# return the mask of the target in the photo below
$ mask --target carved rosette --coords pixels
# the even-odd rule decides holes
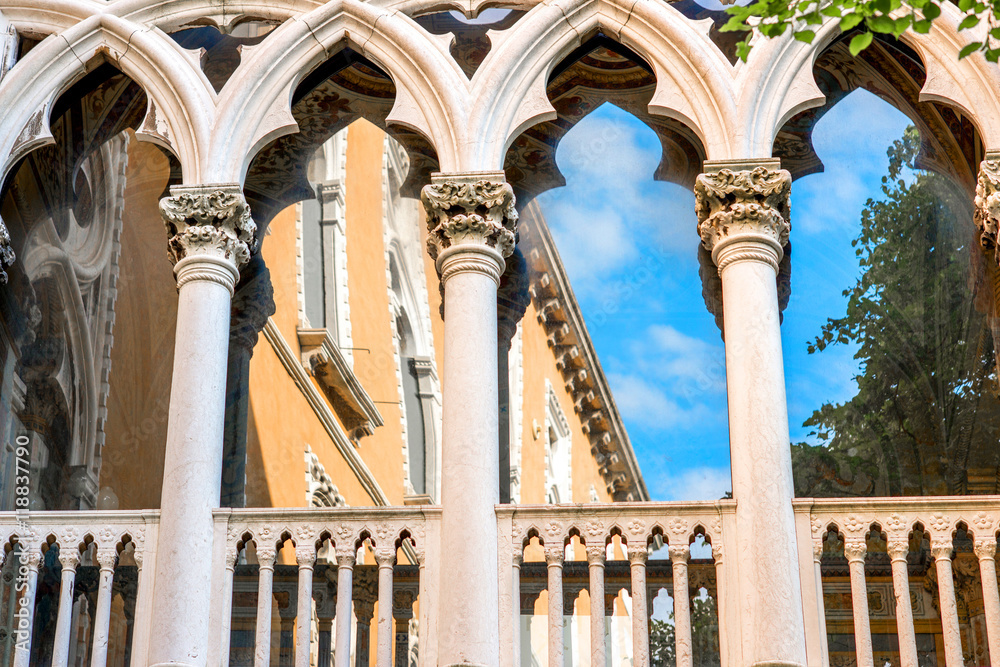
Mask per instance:
[[[421,198],[425,208],[429,233],[427,250],[435,260],[443,283],[453,272],[476,271],[488,274],[498,283],[504,268],[503,259],[510,256],[515,246],[515,232],[518,215],[515,209],[515,198],[511,186],[505,182],[502,172],[462,174],[434,174],[431,183],[422,189]],[[485,256],[493,261],[473,261],[464,253],[459,263],[447,259],[463,250]]]
[[[12,246],[7,227],[1,219],[0,221],[0,284],[7,284],[7,278],[6,270],[12,266],[16,257]]]
[[[699,175],[695,187],[698,231],[705,248],[709,250],[720,272],[732,262],[744,260],[768,262],[777,272],[790,231],[790,210],[789,205],[791,177],[788,171],[759,166],[751,170],[734,171],[726,169]]]
[[[1000,248],[998,248],[998,233],[1000,233],[1000,159],[988,159],[981,162],[976,190],[974,219],[980,234],[980,243],[984,250],[993,250],[994,260],[1000,262]]]
[[[238,272],[249,260],[255,245],[256,226],[250,216],[250,211],[240,187],[234,184],[172,187],[171,196],[160,199],[160,210],[168,232],[168,254],[178,273],[178,287],[185,282],[178,266],[187,258],[212,259],[230,264]],[[213,280],[208,276],[199,274],[188,279],[195,280]],[[223,278],[214,282],[223,282]]]

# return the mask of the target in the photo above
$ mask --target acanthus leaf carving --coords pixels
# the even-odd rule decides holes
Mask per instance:
[[[1000,233],[1000,159],[987,159],[981,163],[976,187],[974,219],[980,234],[980,243],[984,250],[994,250],[994,261],[1000,262],[1000,248],[998,242],[998,233]]]
[[[235,185],[212,185],[208,186],[175,187],[171,189],[172,195],[161,199],[159,206],[169,235],[168,254],[174,265],[189,255],[209,255],[229,260],[239,269],[247,263],[256,245],[256,226],[251,217],[248,205],[239,186]]]
[[[471,175],[463,178],[459,175],[441,176],[423,188],[420,195],[427,214],[427,223],[430,234],[428,238],[428,251],[435,260],[443,250],[455,245],[468,244],[481,244],[494,248],[504,257],[509,257],[514,250],[516,225],[518,218],[513,190],[498,173],[494,180],[477,175]]]

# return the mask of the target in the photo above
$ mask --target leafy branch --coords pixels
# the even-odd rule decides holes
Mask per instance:
[[[726,10],[730,18],[720,30],[731,32],[748,32],[747,37],[737,45],[737,55],[745,62],[750,52],[750,31],[755,29],[768,38],[778,37],[789,30],[795,39],[811,44],[816,36],[816,29],[828,19],[836,19],[842,32],[857,30],[849,45],[851,54],[856,56],[871,44],[876,33],[900,37],[908,30],[923,34],[927,34],[942,12],[940,0],[910,0],[905,4],[900,0],[754,0],[748,4],[732,6]],[[986,22],[985,38],[967,44],[959,53],[960,59],[980,51],[989,62],[997,62],[1000,57],[1000,0],[958,0],[957,6],[965,15],[959,26],[959,30],[968,30]]]

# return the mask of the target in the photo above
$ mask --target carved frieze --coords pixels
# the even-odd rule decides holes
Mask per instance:
[[[434,175],[431,183],[422,189],[421,198],[427,214],[427,223],[430,234],[428,240],[428,251],[436,260],[440,253],[453,245],[472,244],[485,245],[495,249],[504,257],[509,257],[513,251],[515,243],[515,231],[518,218],[513,190],[502,178],[502,173],[492,177],[474,174],[463,176]]]
[[[250,216],[250,211],[239,185],[223,185],[175,187],[171,189],[172,195],[160,200],[160,210],[169,235],[168,254],[175,264],[185,257],[192,255],[207,255],[227,259],[239,269],[247,263],[256,244],[255,236],[256,226]]]
[[[757,241],[773,247],[774,254],[759,252],[760,257],[752,257],[772,264],[776,270],[783,254],[782,248],[787,244],[790,227],[789,201],[792,176],[785,170],[759,166],[751,170],[733,170],[724,168],[714,172],[698,175],[695,188],[698,231],[704,247],[712,252],[713,260],[723,269],[719,251],[735,240]]]

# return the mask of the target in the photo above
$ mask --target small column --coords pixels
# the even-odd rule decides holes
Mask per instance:
[[[374,597],[362,587],[355,588],[354,610],[357,633],[355,644],[355,667],[368,667],[369,663],[370,647],[371,622],[374,615]]]
[[[626,546],[628,559],[630,563],[631,581],[632,625],[633,647],[633,667],[649,667],[650,660],[647,606],[646,575],[645,571],[648,554],[646,543],[642,542],[634,544],[630,542]]]
[[[33,626],[38,577],[43,561],[40,544],[35,543],[23,547],[24,551],[19,554],[16,565],[19,574],[22,566],[27,568],[27,580],[19,599],[15,613],[15,621],[16,625],[14,635],[16,641],[13,667],[29,667],[33,638]]]
[[[870,624],[865,571],[865,558],[867,551],[867,546],[864,539],[853,540],[848,538],[844,545],[844,550],[849,566],[851,586],[857,661],[858,667],[873,667],[874,661]]]
[[[565,547],[561,541],[550,543],[544,545],[544,553],[547,566],[547,585],[548,619],[547,637],[548,641],[548,667],[564,667],[564,644],[563,629],[564,603],[562,575],[565,552]]]
[[[313,596],[316,602],[316,610],[318,637],[317,646],[317,667],[331,667],[331,660],[333,652],[332,630],[337,598],[332,582],[325,578],[314,579]]]
[[[722,281],[731,456],[738,531],[740,618],[745,665],[806,665],[805,635],[794,517],[791,502],[794,497],[781,343],[776,278],[790,229],[789,218],[790,173],[779,169],[778,159],[750,162],[707,162],[695,185],[698,231],[718,270]]]
[[[990,661],[997,661],[1000,656],[1000,590],[997,578],[995,556],[996,558],[997,540],[989,535],[986,539],[977,539],[974,544],[975,553],[979,560],[980,569],[983,592]]]
[[[497,290],[507,257],[513,252],[517,217],[512,189],[504,180],[503,171],[456,174],[435,174],[421,193],[429,228],[428,250],[435,260],[444,291],[445,325],[443,364],[441,530],[439,602],[439,665],[473,664],[491,667],[499,666],[499,633],[498,532],[494,506],[499,500],[499,453],[497,375]]]
[[[953,546],[950,538],[932,539],[931,552],[935,560],[939,593],[939,612],[941,617],[946,663],[948,667],[962,667],[964,663],[961,641],[961,635],[953,576],[952,557]]]
[[[338,568],[336,620],[335,667],[350,667],[351,639],[351,612],[353,592],[353,569],[356,559],[357,549],[349,542],[343,545],[337,544],[335,551]]]
[[[523,548],[516,540],[512,546],[512,603],[513,625],[512,662],[516,665],[520,665],[521,645],[521,588],[520,584],[521,568],[523,560]]]
[[[52,667],[67,667],[71,634],[72,610],[74,598],[76,571],[80,561],[79,549],[71,543],[76,541],[75,537],[60,538],[59,560],[62,567],[59,603],[53,650]]]
[[[692,633],[687,566],[690,554],[690,549],[688,545],[669,545],[669,554],[672,564],[676,649],[676,667],[693,667]]]
[[[391,542],[384,545],[378,545],[375,551],[375,557],[378,568],[378,607],[377,646],[376,663],[377,667],[392,667],[393,639],[393,569],[396,559],[396,549]]]
[[[100,566],[97,607],[94,622],[93,644],[91,654],[91,667],[105,667],[107,662],[111,612],[113,578],[118,557],[114,547],[108,548],[104,547],[97,550],[97,559]]]
[[[392,603],[392,614],[395,625],[395,667],[408,667],[410,646],[409,639],[409,624],[413,616],[413,606],[417,591],[407,587],[394,592]]]
[[[295,637],[295,656],[294,663],[295,667],[309,667],[310,659],[310,640],[312,620],[312,606],[313,574],[316,557],[316,550],[311,529],[306,529],[299,532],[299,542],[295,550],[298,569],[298,580]]]
[[[152,608],[157,612],[156,631],[150,636],[149,661],[151,667],[205,667],[209,643],[214,525],[212,509],[219,507],[220,494],[231,300],[239,273],[255,243],[255,227],[238,184],[175,187],[159,204],[169,234],[168,253],[173,262],[179,295],[175,334],[176,338],[164,462]]]
[[[220,639],[220,657],[222,661],[222,667],[229,667],[231,644],[233,588],[234,581],[235,565],[238,558],[238,552],[235,544],[227,545],[225,559],[226,569],[222,595],[223,601],[222,635]]]
[[[273,596],[273,577],[275,560],[277,555],[275,545],[265,544],[258,547],[256,552],[259,568],[257,611],[254,656],[254,667],[269,667],[271,654],[271,635]]]
[[[725,576],[724,549],[720,539],[719,543],[712,544],[712,552],[716,573],[716,606],[719,617],[719,627],[723,628],[723,614],[722,610],[726,600],[728,583]],[[720,630],[719,636],[720,658],[721,665],[729,665],[729,652],[731,651],[729,635],[725,630]],[[822,631],[825,637],[825,624]],[[820,667],[829,667],[826,663]]]
[[[586,547],[589,575],[590,621],[591,647],[591,667],[606,667],[605,619],[604,613],[605,599],[605,587],[604,582],[605,570],[606,546],[602,540],[595,543],[588,543]]]
[[[889,540],[887,550],[891,560],[898,637],[901,667],[918,667],[918,660],[909,587],[907,555],[909,549],[908,542],[905,536]]]

